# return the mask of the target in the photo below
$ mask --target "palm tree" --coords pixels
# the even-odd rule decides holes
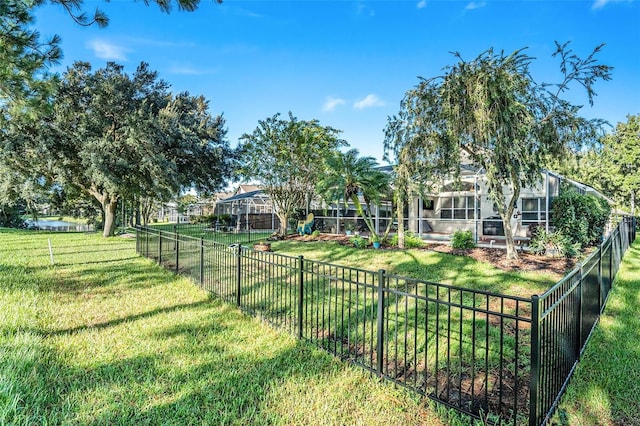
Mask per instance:
[[[389,192],[390,176],[378,169],[378,164],[373,157],[359,157],[358,149],[352,149],[344,153],[338,152],[326,159],[326,169],[324,175],[317,185],[317,192],[328,202],[343,200],[346,205],[349,201],[353,202],[357,212],[363,219],[373,237],[378,237],[372,218],[372,206],[379,204],[383,193]]]

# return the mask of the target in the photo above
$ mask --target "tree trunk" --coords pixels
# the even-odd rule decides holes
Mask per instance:
[[[507,259],[513,260],[518,259],[518,255],[515,244],[512,226],[511,225],[511,219],[514,213],[516,203],[520,192],[518,187],[514,192],[507,206],[506,207],[506,211],[501,208],[500,214],[502,219],[505,236],[506,252]]]
[[[370,209],[367,204],[367,212],[365,212],[362,205],[359,200],[357,195],[353,195],[351,198],[356,208],[357,213],[362,217],[364,221],[372,236],[378,236],[374,226],[373,221],[369,215]]]
[[[117,205],[117,199],[115,200],[106,196],[104,199],[105,200],[102,204],[104,213],[104,224],[103,237],[109,237],[114,235],[115,227],[115,220]]]
[[[404,200],[399,197],[396,207],[397,211],[398,225],[397,233],[398,239],[398,247],[402,249],[404,248],[404,211],[403,213],[404,207]]]
[[[506,217],[508,218],[503,218],[503,224],[505,236],[506,252],[507,259],[518,259],[518,255],[517,251],[515,247],[515,243],[513,234],[513,230],[511,224],[510,216]]]
[[[277,213],[277,215],[280,221],[280,236],[285,237],[286,237],[287,233],[288,221],[288,215],[284,213]]]
[[[633,189],[630,194],[630,202],[631,212],[631,216],[635,216],[635,192]]]

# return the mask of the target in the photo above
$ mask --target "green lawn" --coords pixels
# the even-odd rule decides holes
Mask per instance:
[[[635,242],[626,254],[616,279],[605,311],[585,351],[555,417],[556,424],[573,425],[640,425],[640,237]]]
[[[393,274],[435,282],[523,297],[543,293],[562,277],[547,271],[523,272],[506,272],[486,263],[479,262],[467,256],[461,256],[420,249],[399,250],[395,249],[376,250],[372,249],[358,249],[333,242],[321,242],[313,241],[305,242],[287,240],[273,242],[272,246],[275,252],[294,256],[302,255],[306,258],[375,271],[381,269]]]
[[[0,229],[0,406],[0,425],[65,424],[73,425],[190,424],[462,424],[466,422],[441,409],[435,410],[411,395],[367,374],[239,312],[235,307],[221,303],[187,281],[136,255],[133,240],[121,238],[104,239],[96,235],[31,233]],[[50,265],[48,238],[52,242],[55,265]]]

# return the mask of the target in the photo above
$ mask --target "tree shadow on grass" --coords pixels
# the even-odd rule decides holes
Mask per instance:
[[[287,338],[275,346],[268,340],[274,337],[261,335],[253,321],[245,320],[241,327],[255,328],[249,330],[221,325],[226,319],[214,312],[207,323],[183,322],[166,327],[160,326],[150,334],[138,333],[131,339],[143,345],[157,339],[171,340],[171,346],[155,353],[144,353],[119,359],[118,354],[113,354],[112,361],[89,366],[74,362],[75,353],[58,351],[42,340],[38,356],[33,359],[29,369],[35,373],[36,381],[26,373],[13,378],[14,389],[20,393],[22,408],[6,418],[9,424],[18,423],[31,424],[44,417],[52,424],[77,423],[91,425],[134,424],[261,424],[282,423],[282,414],[266,408],[274,388],[289,380],[302,383],[317,377],[335,375],[337,362],[328,355]],[[153,315],[130,320],[152,322]],[[81,338],[79,334],[69,330],[69,338]],[[232,335],[238,336],[239,341],[235,344]]]

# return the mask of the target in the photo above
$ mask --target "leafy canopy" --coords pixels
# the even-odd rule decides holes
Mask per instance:
[[[8,122],[9,133],[4,140],[3,150],[16,169],[47,177],[49,181],[76,188],[94,197],[101,205],[105,214],[105,236],[113,233],[112,216],[118,201],[125,197],[148,197],[154,199],[166,198],[184,189],[193,188],[202,192],[214,191],[221,186],[229,175],[234,157],[225,138],[224,119],[220,116],[212,117],[208,111],[208,102],[202,97],[194,97],[185,92],[175,95],[168,92],[169,85],[143,62],[132,76],[127,75],[120,64],[110,63],[104,68],[93,72],[89,63],[77,62],[64,75],[53,103],[53,112],[40,115],[37,121],[18,116]]]
[[[359,157],[359,151],[354,148],[344,153],[338,151],[333,155],[326,158],[326,168],[316,187],[319,194],[329,203],[343,201],[346,205],[349,201],[353,202],[357,212],[364,220],[372,236],[378,238],[373,221],[373,214],[372,207],[380,204],[382,196],[388,194],[390,187],[390,175],[379,170],[376,160],[372,157]]]
[[[283,119],[277,114],[259,122],[255,130],[250,134],[244,134],[240,139],[239,147],[241,162],[240,175],[245,179],[259,182],[272,199],[281,223],[281,234],[286,233],[287,221],[296,209],[304,208],[313,195],[316,182],[320,179],[324,170],[324,159],[330,156],[341,146],[347,143],[338,137],[340,131],[330,127],[321,126],[317,120],[306,121],[297,119],[290,111],[288,120]]]
[[[594,56],[603,48],[599,46],[584,60],[572,53],[567,44],[557,44],[555,55],[560,58],[561,82],[553,85],[537,83],[530,74],[530,66],[533,60],[522,48],[508,55],[489,49],[471,61],[466,61],[456,52],[457,63],[446,68],[444,75],[428,79],[422,78],[417,86],[406,93],[397,116],[390,117],[385,132],[385,152],[388,159],[392,157],[403,166],[403,174],[434,184],[444,179],[459,181],[462,163],[470,163],[483,173],[489,188],[489,195],[496,205],[504,223],[508,257],[517,257],[510,222],[521,188],[536,185],[540,179],[540,168],[547,158],[564,155],[567,151],[596,140],[600,132],[601,120],[586,120],[578,115],[580,107],[560,98],[574,83],[586,88],[590,103],[595,95],[593,87],[596,81],[610,79],[611,67],[599,64]]]

